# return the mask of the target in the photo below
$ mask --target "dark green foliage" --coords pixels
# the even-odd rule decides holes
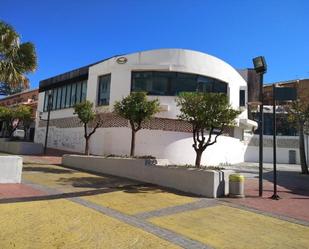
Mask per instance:
[[[20,124],[22,124],[26,127],[28,127],[33,120],[31,107],[23,105],[19,105],[19,106],[9,108],[9,107],[0,106],[0,121],[4,122],[5,134],[5,136],[12,137],[14,131],[18,128]]]
[[[120,101],[117,101],[114,106],[114,112],[120,116],[128,120],[130,124],[132,131],[131,146],[130,155],[134,157],[135,143],[135,133],[142,128],[142,123],[150,118],[159,111],[159,100],[147,100],[146,92],[133,92],[128,96],[124,98]]]
[[[16,87],[13,87],[9,85],[6,83],[0,83],[0,97],[1,95],[6,96],[18,93],[23,91],[27,89],[23,84],[22,86],[22,84]]]
[[[24,89],[28,88],[29,84],[29,80],[25,75],[36,70],[37,66],[37,58],[35,48],[33,44],[29,42],[24,43],[20,43],[20,38],[19,34],[15,31],[13,27],[6,23],[0,20],[0,81],[1,89],[0,94],[2,95],[13,92],[17,89],[17,90],[21,88]]]
[[[96,129],[100,127],[101,126],[103,121],[99,119],[96,112],[93,108],[93,103],[87,100],[80,103],[74,105],[74,114],[77,114],[79,119],[83,123],[84,129],[85,147],[85,154],[89,156],[89,140],[91,136],[95,133]],[[89,127],[87,126],[91,123],[94,124],[91,132],[88,132]]]
[[[222,135],[226,127],[233,126],[235,118],[241,113],[239,111],[232,109],[228,102],[227,96],[225,94],[215,93],[202,93],[184,92],[179,95],[176,100],[177,104],[180,108],[181,113],[178,117],[182,120],[186,121],[192,124],[193,134],[193,147],[197,155],[195,165],[200,168],[201,159],[203,151],[209,146],[217,142],[218,136]],[[206,134],[209,137],[206,139]],[[214,139],[211,138],[214,134]]]

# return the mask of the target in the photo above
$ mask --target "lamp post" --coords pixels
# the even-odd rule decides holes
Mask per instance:
[[[44,150],[44,154],[46,154],[47,147],[48,135],[49,128],[50,114],[52,108],[53,98],[53,94],[52,90],[49,90],[48,93],[47,109],[48,113],[47,118],[46,122],[47,120],[46,130],[45,139]]]
[[[262,197],[263,193],[263,141],[264,123],[263,106],[263,102],[264,98],[263,97],[263,77],[264,73],[266,73],[267,69],[267,65],[264,57],[263,56],[259,56],[255,58],[253,58],[254,69],[259,76],[259,91],[260,112],[259,123],[259,196]]]
[[[274,192],[272,196],[271,195],[271,199],[278,200],[280,199],[279,195],[277,193],[277,166],[276,141],[276,135],[277,131],[276,126],[276,101],[277,95],[276,90],[276,86],[274,83],[272,88],[273,94],[273,176],[274,188]]]

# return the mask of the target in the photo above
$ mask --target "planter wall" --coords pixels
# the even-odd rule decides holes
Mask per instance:
[[[228,176],[233,171],[227,170],[217,171],[180,167],[162,166],[154,165],[158,163],[158,160],[140,159],[112,158],[108,158],[97,156],[69,155],[64,155],[62,158],[62,164],[73,168],[85,170],[93,172],[108,174],[127,178],[140,181],[159,185],[190,193],[207,197],[214,198],[228,194]]]
[[[23,155],[42,154],[43,152],[43,145],[39,143],[28,142],[16,141],[6,141],[5,139],[1,139],[0,142],[0,151],[2,152],[6,152],[12,154]]]
[[[0,156],[0,183],[20,183],[21,181],[22,167],[22,158],[17,156]]]

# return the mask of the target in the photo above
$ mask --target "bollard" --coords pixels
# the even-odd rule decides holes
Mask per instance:
[[[229,177],[229,197],[237,198],[241,198],[245,197],[244,192],[244,181],[245,179],[243,175],[239,174],[231,174]]]

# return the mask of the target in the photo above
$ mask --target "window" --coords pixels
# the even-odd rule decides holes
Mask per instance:
[[[245,90],[240,90],[239,101],[239,106],[245,106]]]
[[[98,99],[97,104],[100,105],[109,105],[110,95],[110,86],[111,76],[110,74],[108,75],[104,75],[99,77],[98,94]]]
[[[182,92],[208,92],[227,93],[227,83],[209,77],[186,73],[172,72],[146,71],[141,72],[132,72],[131,91],[146,91],[148,95],[167,96],[175,96]]]
[[[57,89],[57,96],[56,109],[60,109],[61,103],[61,92],[62,88],[60,87],[58,88]]]
[[[78,82],[76,86],[76,103],[80,103],[81,101],[81,92],[82,82]]]
[[[61,104],[60,108],[62,109],[65,108],[66,94],[66,88],[67,90],[66,86],[62,86],[62,91]]]
[[[67,85],[66,88],[66,99],[65,106],[66,108],[70,107],[71,99],[71,89],[72,85],[70,84],[71,85]]]
[[[48,96],[48,91],[45,91],[44,100],[44,104],[43,111],[47,111]]]
[[[75,104],[76,100],[76,83],[73,83],[71,89],[71,100],[70,105],[71,107]]]
[[[84,100],[86,99],[87,89],[87,81],[80,81],[82,82],[77,82],[62,86],[52,89],[53,99],[52,106],[52,110],[67,108],[72,107],[76,104],[74,103],[79,103]],[[47,111],[48,93],[48,91],[45,91],[44,102],[43,111]]]
[[[53,89],[52,94],[53,98],[52,96],[52,110],[55,110],[56,108],[57,93],[57,88],[56,88],[54,89]]]
[[[81,101],[85,101],[86,100],[87,90],[87,83],[85,80],[82,84],[82,90],[81,97]]]

